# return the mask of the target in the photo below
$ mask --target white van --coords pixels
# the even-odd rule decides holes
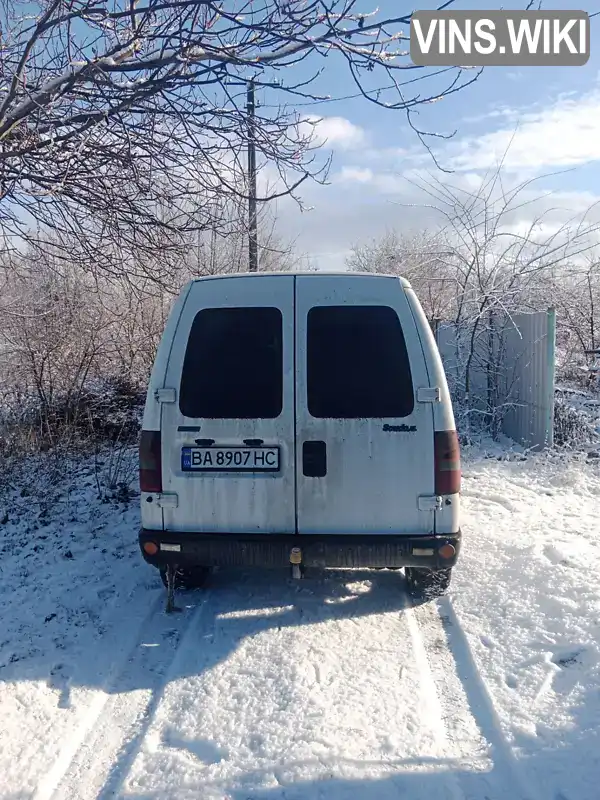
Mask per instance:
[[[435,340],[416,295],[406,280],[391,276],[356,273],[298,272],[237,274],[194,279],[183,290],[172,309],[156,356],[147,395],[140,445],[141,528],[139,542],[144,559],[184,586],[197,584],[214,566],[291,567],[297,578],[310,566],[328,567],[404,568],[411,588],[444,592],[460,550],[459,503],[460,479],[459,446],[448,387]]]

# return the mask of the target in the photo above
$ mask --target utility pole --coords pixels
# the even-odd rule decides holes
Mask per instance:
[[[250,80],[247,87],[248,145],[248,183],[249,189],[248,193],[249,201],[249,271],[257,271],[258,261],[257,238],[257,200],[256,175],[255,130],[255,104],[254,81]]]

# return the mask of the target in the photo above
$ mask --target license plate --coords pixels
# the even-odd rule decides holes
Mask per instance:
[[[280,470],[280,454],[279,447],[183,447],[181,455],[182,470],[188,472],[275,472]]]

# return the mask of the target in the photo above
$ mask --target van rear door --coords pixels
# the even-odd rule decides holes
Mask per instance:
[[[197,281],[192,285],[177,328],[167,368],[161,424],[164,529],[171,531],[226,533],[295,533],[295,476],[294,363],[294,276],[276,276],[226,277]]]
[[[427,369],[418,333],[400,281],[394,277],[346,276],[298,276],[296,281],[297,435],[297,493],[298,533],[397,533],[416,534],[434,532],[434,455],[433,410],[430,403],[417,402],[417,388],[429,386]]]

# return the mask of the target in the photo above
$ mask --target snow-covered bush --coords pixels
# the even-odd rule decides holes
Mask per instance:
[[[588,447],[598,442],[598,425],[599,419],[594,420],[593,412],[594,402],[593,398],[589,396],[590,404],[576,402],[573,392],[566,392],[558,390],[555,397],[554,416],[554,442],[557,447],[566,447],[575,448]],[[595,405],[597,416],[600,401],[596,400]]]

